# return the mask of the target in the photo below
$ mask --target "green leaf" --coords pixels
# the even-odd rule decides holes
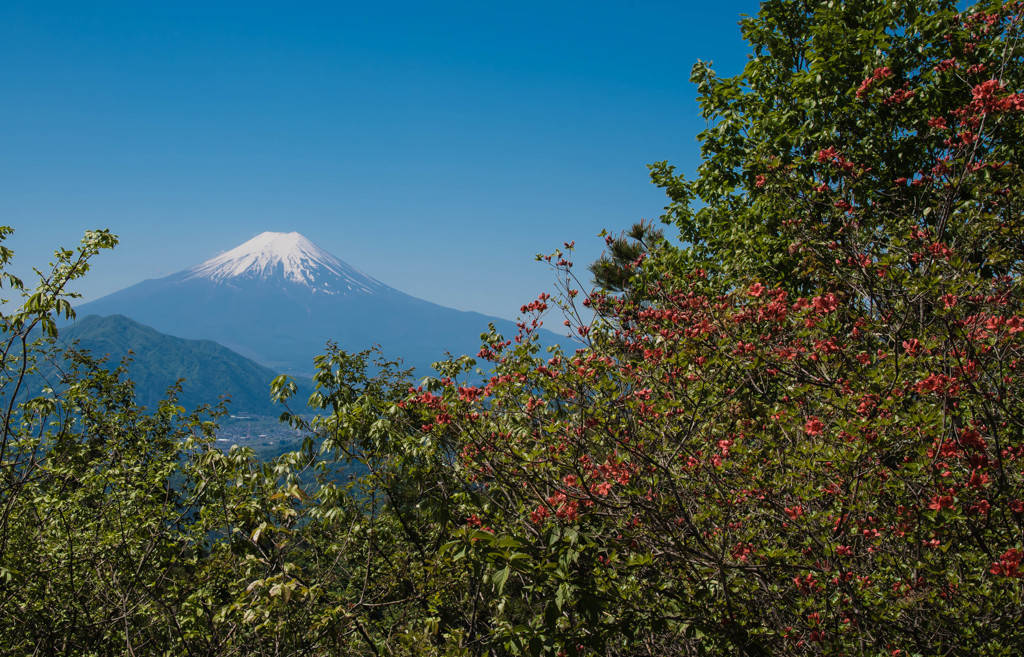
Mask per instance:
[[[564,603],[569,594],[569,585],[563,582],[558,587],[556,591],[555,600],[556,607],[561,611]]]
[[[510,574],[510,569],[508,566],[492,574],[492,582],[496,585],[498,594],[501,594]]]

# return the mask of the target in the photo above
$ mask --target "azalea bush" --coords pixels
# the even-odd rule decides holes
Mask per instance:
[[[495,586],[493,626],[510,652],[584,654],[1013,654],[1024,641],[1021,627],[1024,418],[1018,382],[1024,324],[1021,288],[1021,95],[1020,3],[982,3],[960,13],[952,2],[779,2],[764,2],[759,16],[742,22],[754,55],[740,76],[720,80],[705,63],[693,69],[709,128],[701,135],[704,163],[690,182],[662,163],[651,169],[672,200],[664,220],[678,228],[684,246],[647,249],[622,265],[630,275],[625,294],[588,293],[572,273],[570,249],[547,258],[564,276],[562,294],[525,305],[519,336],[493,336],[478,356],[496,368],[485,385],[446,378],[409,396],[423,436],[458,440],[461,467],[471,476],[459,555],[488,564]],[[541,355],[532,338],[543,314],[558,302],[582,349]]]

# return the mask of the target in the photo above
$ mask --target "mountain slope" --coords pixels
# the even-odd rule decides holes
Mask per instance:
[[[165,391],[179,379],[185,379],[179,399],[181,405],[190,408],[206,403],[214,403],[224,394],[231,399],[229,411],[266,415],[278,415],[282,408],[271,403],[269,391],[275,372],[209,340],[188,340],[167,335],[120,315],[101,317],[93,315],[82,318],[74,325],[61,330],[59,341],[62,346],[74,345],[89,352],[95,357],[108,357],[110,367],[114,366],[132,350],[133,354],[127,376],[135,383],[137,403],[152,409],[163,398]],[[311,388],[310,381],[299,381],[306,396]],[[53,382],[55,374],[52,370],[46,380]]]
[[[356,351],[380,344],[389,358],[399,358],[423,374],[448,351],[454,354],[477,354],[480,335],[492,321],[500,332],[510,337],[517,331],[513,322],[440,306],[402,293],[356,270],[296,233],[264,233],[233,249],[201,264],[168,277],[145,281],[79,307],[80,314],[123,314],[166,334],[193,339],[210,339],[264,365],[283,372],[311,374],[314,356],[322,352],[328,340],[336,341],[343,350]],[[552,333],[545,334],[548,345],[558,340]]]

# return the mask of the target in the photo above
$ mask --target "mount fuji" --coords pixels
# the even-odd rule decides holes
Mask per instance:
[[[78,307],[78,316],[120,314],[167,334],[181,338],[213,340],[276,371],[302,375],[312,373],[314,356],[323,352],[329,339],[346,351],[356,351],[380,344],[387,358],[402,358],[405,365],[415,367],[420,376],[429,372],[429,363],[443,359],[444,353],[475,355],[480,346],[480,334],[493,322],[500,333],[510,337],[517,332],[514,323],[476,313],[454,310],[405,294],[355,269],[297,233],[266,232],[210,260],[167,277],[142,282]],[[558,339],[553,333],[545,333],[544,344],[554,344]]]
[[[273,284],[292,284],[299,289],[306,288],[309,292],[330,295],[371,295],[397,291],[353,268],[317,246],[297,232],[286,233],[264,232],[239,246],[199,265],[182,272],[188,278],[203,279],[237,286],[242,280],[261,281]]]

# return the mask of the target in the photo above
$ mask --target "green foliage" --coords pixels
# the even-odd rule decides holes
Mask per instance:
[[[619,292],[628,291],[633,268],[640,265],[643,261],[664,239],[663,230],[654,228],[650,223],[638,222],[633,225],[628,232],[618,237],[605,235],[608,251],[588,267],[598,287]]]
[[[692,75],[709,128],[700,135],[704,160],[693,183],[682,182],[665,163],[652,167],[654,181],[665,188],[673,202],[665,218],[679,228],[681,238],[692,245],[685,256],[697,266],[808,292],[840,278],[845,264],[835,264],[836,256],[887,252],[915,226],[933,231],[937,240],[956,244],[967,261],[1007,271],[1019,250],[1019,168],[1021,163],[1019,110],[1012,109],[1021,75],[1021,58],[1014,48],[1018,23],[1014,3],[983,3],[961,17],[953,1],[889,2],[866,0],[846,2],[765,2],[758,17],[741,23],[755,54],[739,77],[720,79],[705,62],[695,66]],[[999,213],[994,232],[981,233],[974,219]],[[836,243],[839,253],[817,253],[813,245]]]

